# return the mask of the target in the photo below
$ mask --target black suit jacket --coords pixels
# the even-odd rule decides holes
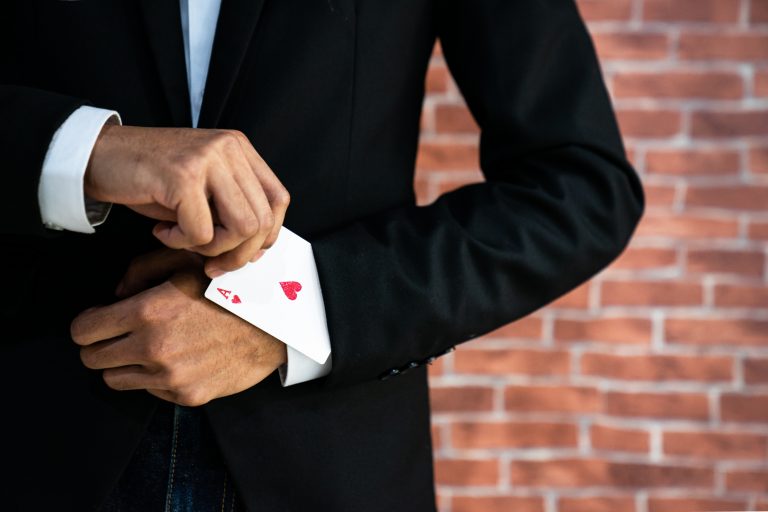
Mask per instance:
[[[312,242],[321,280],[333,350],[333,371],[327,378],[283,389],[275,375],[249,390],[204,406],[242,497],[250,510],[431,511],[434,507],[425,359],[534,311],[598,272],[624,248],[642,210],[642,189],[625,156],[592,45],[572,0],[223,0],[199,126],[243,130],[292,194],[286,225]],[[126,125],[189,126],[190,118],[178,0],[8,0],[0,24],[0,150],[3,186],[0,192],[0,226],[6,293],[2,294],[3,463],[15,476],[3,487],[3,510],[95,510],[119,477],[157,403],[144,392],[112,392],[96,373],[85,369],[69,336],[69,321],[83,308],[115,300],[112,291],[131,257],[157,247],[150,233],[152,222],[119,207],[95,235],[51,232],[42,226],[37,201],[38,176],[51,136],[72,111],[86,103],[119,111]],[[429,207],[415,207],[412,184],[425,72],[436,37],[441,40],[446,61],[481,129],[481,165],[488,181],[446,194]]]

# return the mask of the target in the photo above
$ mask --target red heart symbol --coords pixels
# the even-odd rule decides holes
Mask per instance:
[[[297,297],[297,293],[302,290],[302,286],[300,283],[293,281],[286,282],[279,282],[286,296],[290,300],[295,300]]]
[[[241,303],[241,300],[238,295],[234,295],[231,301],[232,303],[237,304]]]

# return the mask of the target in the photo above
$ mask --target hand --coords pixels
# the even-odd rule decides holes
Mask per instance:
[[[172,268],[184,269],[164,282],[110,306],[93,308],[82,312],[71,324],[72,339],[81,346],[81,359],[87,368],[103,371],[103,379],[108,386],[116,390],[145,390],[162,399],[184,406],[199,406],[217,398],[237,393],[259,383],[287,360],[286,345],[257,328],[220,308],[202,296],[207,281],[199,270],[191,270],[195,265],[195,260],[181,251],[163,251],[134,260],[121,284],[121,296],[130,295]]]
[[[160,221],[152,233],[169,248],[187,249],[213,258],[206,262],[205,271],[211,278],[241,267],[249,261],[254,261],[276,240],[290,200],[288,192],[242,133],[229,130],[211,130],[184,128],[153,128],[107,125],[103,129],[95,146],[84,177],[85,195],[97,200],[126,205],[141,214]]]

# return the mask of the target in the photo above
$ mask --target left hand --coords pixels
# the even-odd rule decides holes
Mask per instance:
[[[81,313],[71,324],[71,334],[74,341],[81,346],[81,358],[86,367],[103,371],[103,378],[107,385],[116,390],[146,390],[157,397],[180,405],[199,406],[217,398],[237,393],[258,384],[286,361],[286,346],[275,338],[215,305],[202,296],[207,283],[201,269],[190,270],[189,254],[181,251],[163,251],[139,258],[132,263],[118,293],[126,295],[157,278],[159,273],[182,266],[182,270],[160,284],[110,306],[91,308]]]

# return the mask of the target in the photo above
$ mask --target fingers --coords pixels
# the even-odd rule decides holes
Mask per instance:
[[[165,221],[173,223],[177,222],[177,218],[176,211],[165,207],[155,203],[149,203],[151,204],[134,205],[130,205],[129,208],[146,217],[160,221]]]
[[[241,142],[241,146],[246,157],[249,161],[252,170],[257,177],[265,194],[271,210],[273,218],[273,223],[272,228],[266,238],[263,247],[268,248],[272,246],[277,239],[280,228],[283,224],[290,201],[290,196],[288,192],[273,172],[246,138],[243,135]]]
[[[196,252],[208,256],[217,256],[237,248],[255,238],[259,240],[259,246],[252,251],[260,250],[260,244],[265,239],[273,224],[273,219],[269,204],[265,195],[257,183],[247,183],[243,184],[232,176],[224,174],[219,174],[212,177],[211,186],[213,201],[220,224],[215,228],[213,241],[207,245],[191,248]],[[251,198],[246,198],[246,189]],[[241,263],[247,262],[252,254]],[[238,267],[223,269],[232,270]]]
[[[137,390],[151,388],[161,385],[162,379],[157,372],[150,371],[145,367],[137,365],[129,365],[120,367],[107,369],[103,371],[103,379],[110,388],[120,391]]]
[[[109,306],[92,308],[83,312],[72,321],[70,328],[72,339],[79,345],[84,346],[118,337],[129,333],[135,325],[135,318],[132,310],[134,306],[132,299],[128,299]]]
[[[130,336],[124,336],[119,338],[92,344],[82,347],[80,353],[81,360],[88,369],[99,370],[122,367],[130,365],[140,365],[142,362],[136,353],[134,345],[130,340]]]
[[[204,189],[197,187],[187,186],[187,191],[183,193],[176,209],[178,223],[160,222],[153,231],[154,236],[169,248],[182,249],[207,244],[212,240],[214,235],[212,215]]]
[[[202,269],[203,262],[201,257],[188,251],[163,249],[135,258],[130,264],[124,276],[118,285],[116,291],[117,297],[128,297],[145,290],[168,278],[173,274],[179,271],[189,269]]]

